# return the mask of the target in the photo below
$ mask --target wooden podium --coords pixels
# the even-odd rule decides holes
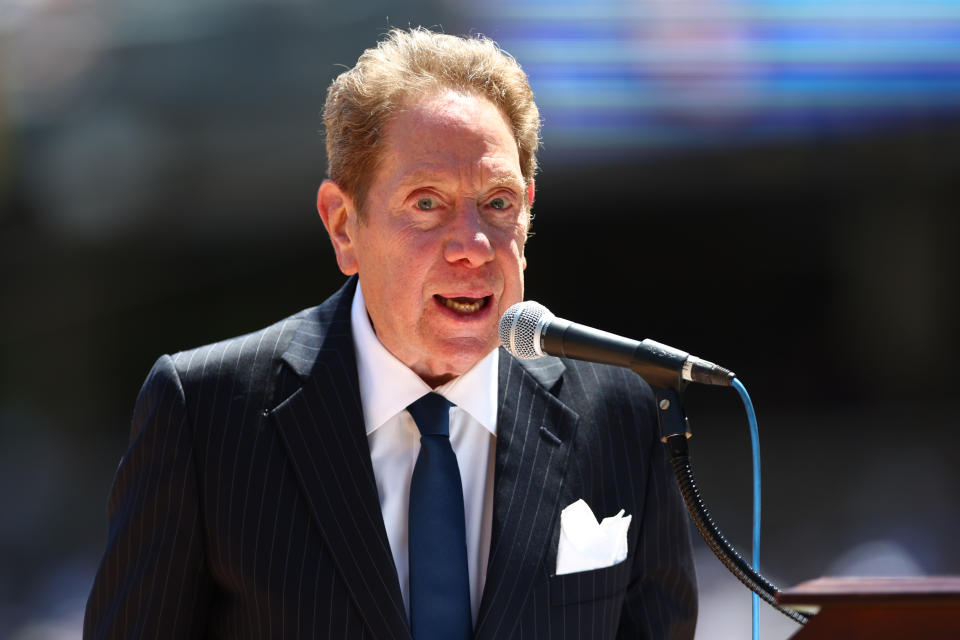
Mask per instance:
[[[960,638],[960,577],[918,577],[914,578],[822,578],[806,582],[778,594],[777,600],[780,604],[803,611],[818,611],[801,630],[792,636],[790,640],[857,639],[884,640],[889,639],[955,640]]]

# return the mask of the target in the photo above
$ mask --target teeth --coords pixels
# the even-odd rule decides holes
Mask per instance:
[[[459,313],[468,314],[477,312],[484,304],[484,299],[479,299],[472,302],[462,302],[441,296],[437,296],[444,305],[453,310]]]

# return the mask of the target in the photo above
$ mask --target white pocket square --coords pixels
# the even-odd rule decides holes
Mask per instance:
[[[597,569],[612,566],[624,560],[627,555],[627,533],[632,517],[624,514],[624,510],[599,522],[591,509],[584,500],[580,499],[565,508],[561,513],[561,527],[557,557],[556,575],[560,575]]]

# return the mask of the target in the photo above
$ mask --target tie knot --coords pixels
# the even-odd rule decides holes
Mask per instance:
[[[449,408],[454,405],[442,395],[431,392],[421,397],[406,408],[414,419],[422,436],[433,435],[449,436]]]

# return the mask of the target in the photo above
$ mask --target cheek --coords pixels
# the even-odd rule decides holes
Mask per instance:
[[[369,268],[383,273],[388,277],[400,275],[397,273],[404,269],[406,265],[412,262],[420,252],[411,237],[402,231],[398,231],[387,229],[377,229],[377,233],[366,236],[361,247],[363,258]]]
[[[419,300],[427,283],[431,278],[438,261],[439,251],[429,242],[398,241],[387,254],[383,256],[381,263],[377,268],[383,276],[384,281],[388,281],[395,295],[406,300]]]
[[[521,230],[514,234],[511,239],[510,250],[521,270],[526,270],[525,244],[527,239],[526,232]]]
[[[526,266],[526,260],[524,252],[524,245],[519,240],[515,240],[511,247],[513,258],[517,263],[521,271],[525,270]]]
[[[511,237],[509,243],[501,249],[501,254],[500,267],[505,280],[505,284],[509,291],[517,292],[518,290],[522,292],[523,287],[524,273],[526,269],[526,258],[524,252],[524,246],[520,240],[515,237]]]

